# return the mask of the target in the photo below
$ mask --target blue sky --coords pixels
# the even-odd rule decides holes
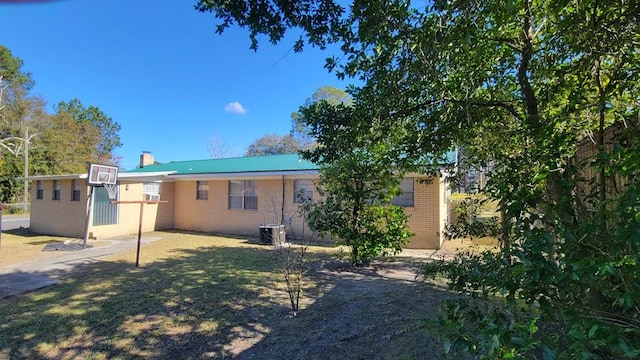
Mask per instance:
[[[193,7],[195,0],[61,0],[49,2],[45,1],[6,3],[0,0],[0,42],[24,61],[23,70],[31,72],[36,83],[32,93],[43,96],[50,112],[57,102],[79,98],[85,106],[95,105],[123,127],[120,134],[123,147],[115,149],[115,154],[122,157],[121,166],[130,170],[137,165],[142,151],[150,151],[159,162],[210,158],[208,147],[214,137],[224,144],[230,155],[242,155],[250,143],[266,134],[272,133],[285,134],[290,130],[290,115],[318,88],[326,84],[345,89],[349,82],[339,80],[323,68],[325,58],[334,53],[310,48],[301,53],[294,53],[291,49],[294,37],[275,47],[263,40],[257,53],[251,50],[247,32],[237,28],[228,29],[223,35],[217,35],[214,30],[218,22],[212,15],[197,12]]]

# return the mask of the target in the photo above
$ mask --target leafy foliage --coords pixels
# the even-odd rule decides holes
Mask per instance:
[[[370,129],[349,126],[359,115],[352,107],[342,104],[332,105],[325,101],[319,101],[307,107],[301,107],[300,111],[307,127],[318,142],[318,147],[303,152],[303,156],[320,164],[321,201],[313,206],[309,216],[310,227],[321,234],[330,235],[338,239],[338,244],[351,248],[350,259],[352,264],[358,266],[368,265],[374,256],[399,253],[412,235],[407,226],[408,219],[402,208],[391,204],[391,199],[400,192],[398,185],[405,174],[395,154],[399,151],[395,146],[393,134],[380,133],[372,138],[365,135]]]
[[[484,192],[499,204],[504,219],[500,227],[503,246],[501,253],[456,260],[441,268],[450,280],[452,289],[478,298],[471,308],[464,297],[443,312],[444,334],[451,344],[463,339],[467,345],[457,347],[491,357],[619,358],[640,356],[640,277],[638,273],[639,237],[638,147],[640,63],[640,26],[636,2],[569,1],[431,1],[419,7],[407,1],[353,1],[347,9],[333,1],[271,2],[202,1],[196,7],[201,11],[210,11],[223,21],[219,31],[233,24],[248,28],[254,49],[261,34],[273,42],[281,41],[287,29],[301,30],[312,47],[338,43],[343,54],[328,58],[326,66],[340,77],[357,77],[365,85],[350,92],[354,99],[353,108],[320,109],[324,115],[308,119],[326,140],[337,131],[346,131],[363,154],[376,154],[377,139],[389,147],[384,151],[400,169],[430,154],[436,158],[455,146],[464,148],[468,163],[477,168],[492,167]],[[327,145],[315,158],[337,158],[349,152],[332,152]],[[609,137],[609,129],[622,129]],[[463,320],[465,327],[453,326]],[[299,39],[294,48],[302,49]],[[494,303],[496,297],[505,301]]]
[[[248,146],[245,156],[259,156],[295,153],[300,150],[300,143],[291,135],[286,135],[282,136],[277,134],[268,134],[256,140]]]
[[[2,77],[3,82],[8,82],[14,87],[18,87],[28,92],[35,84],[31,73],[22,71],[23,60],[13,55],[10,49],[9,49],[4,46],[0,45],[0,77]]]
[[[119,135],[120,126],[95,106],[84,107],[78,99],[73,99],[69,102],[61,102],[53,115],[44,110],[45,100],[28,93],[34,84],[31,74],[22,70],[23,62],[5,47],[0,45],[0,162],[3,166],[0,170],[0,201],[9,203],[20,201],[19,195],[23,192],[24,183],[15,179],[24,175],[27,150],[29,175],[81,173],[86,171],[86,163],[91,162],[109,163],[115,161],[112,150],[121,145]]]
[[[97,107],[92,105],[85,107],[76,97],[68,102],[60,102],[57,106],[58,113],[64,112],[70,114],[76,122],[83,124],[84,126],[89,125],[95,127],[99,132],[99,136],[94,146],[94,151],[97,158],[102,162],[109,162],[112,157],[112,153],[114,149],[121,146],[120,138],[118,134],[121,128],[121,126]]]
[[[323,163],[320,168],[322,186],[320,192],[323,200],[314,205],[309,215],[309,223],[311,228],[323,235],[328,234],[338,239],[337,245],[344,245],[351,249],[349,256],[352,264],[356,266],[367,266],[375,256],[399,253],[412,235],[407,226],[408,218],[401,207],[390,204],[391,195],[397,193],[398,177],[382,164],[376,164],[369,154],[356,150],[340,159]]]
[[[332,86],[324,86],[317,89],[310,98],[308,98],[302,106],[304,107],[308,107],[320,101],[324,101],[333,106],[341,105],[350,106],[353,104],[353,100],[346,91]],[[316,139],[312,136],[313,132],[305,124],[304,114],[299,111],[291,113],[291,120],[292,124],[291,135],[300,143],[301,149],[310,149],[316,146]]]
[[[474,237],[483,237],[492,236],[494,237],[498,235],[498,219],[494,216],[489,217],[481,216],[480,212],[488,201],[488,199],[481,197],[469,195],[461,201],[456,204],[452,209],[453,220],[445,226],[445,232],[444,234],[447,239],[468,238],[472,241]]]

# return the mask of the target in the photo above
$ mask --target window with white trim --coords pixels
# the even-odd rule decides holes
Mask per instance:
[[[313,180],[301,179],[297,179],[299,180],[294,180],[294,197],[293,199],[294,203],[312,203],[313,199],[314,187]]]
[[[148,201],[159,201],[160,199],[160,186],[161,186],[160,182],[147,182],[143,183],[143,191],[142,189],[143,196],[143,200]]]
[[[209,185],[208,181],[197,181],[196,184],[197,189],[196,192],[196,199],[199,200],[208,200],[208,197]]]
[[[80,201],[80,194],[81,190],[80,185],[80,180],[78,179],[72,179],[71,186],[71,201]]]
[[[257,182],[255,180],[229,180],[229,209],[244,210],[258,210]]]
[[[58,180],[53,180],[53,187],[52,196],[52,200],[60,200],[60,181]]]
[[[401,192],[402,193],[394,197],[391,201],[393,205],[405,207],[414,207],[414,178],[404,178],[399,185]]]
[[[37,180],[36,183],[36,199],[41,200],[43,199],[44,191],[44,185],[43,181],[39,180]]]

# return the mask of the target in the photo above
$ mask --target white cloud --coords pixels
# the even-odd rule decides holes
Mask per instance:
[[[224,110],[229,113],[239,114],[241,115],[246,113],[247,111],[246,110],[240,102],[235,101],[230,103],[225,106]]]

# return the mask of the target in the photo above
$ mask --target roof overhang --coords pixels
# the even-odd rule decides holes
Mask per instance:
[[[225,180],[242,178],[248,180],[259,179],[263,180],[287,178],[291,178],[302,179],[306,178],[311,179],[317,177],[320,173],[316,170],[295,170],[291,171],[275,171],[253,172],[214,173],[188,174],[173,174],[168,176],[176,181],[201,180]]]
[[[159,181],[173,181],[167,176],[175,172],[173,171],[166,172],[152,172],[130,173],[118,173],[118,181],[144,182]],[[33,181],[42,180],[58,180],[81,179],[86,179],[88,175],[86,174],[75,174],[53,175],[40,175],[16,178],[16,179]]]
[[[56,180],[79,179],[85,179],[87,178],[87,174],[66,174],[64,175],[41,175],[22,177],[17,177],[18,180],[26,180],[30,181],[39,180]]]
[[[168,171],[166,172],[143,172],[123,173],[119,173],[118,178],[119,181],[134,182],[153,182],[157,181],[168,182],[174,181],[168,176],[176,172],[174,171]]]

